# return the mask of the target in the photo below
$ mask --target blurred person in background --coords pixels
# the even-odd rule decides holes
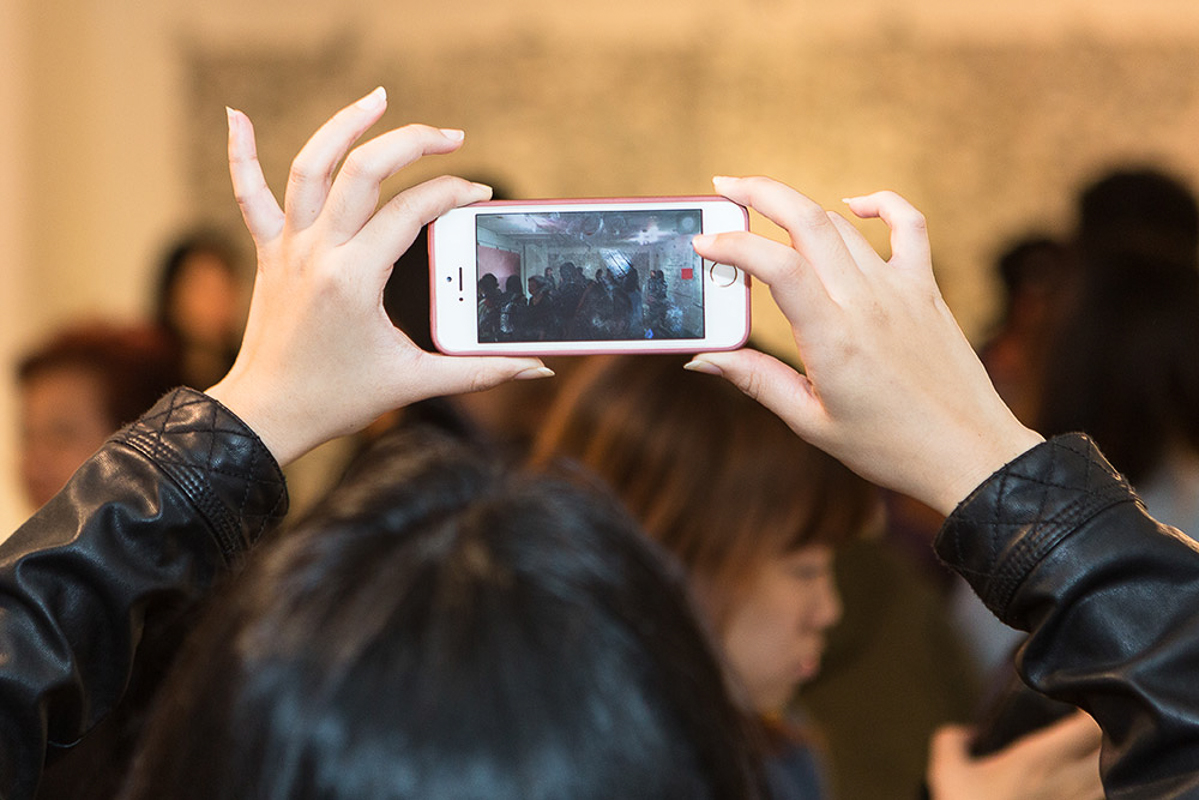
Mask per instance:
[[[821,671],[828,637],[844,610],[834,574],[834,554],[881,524],[879,500],[874,487],[819,450],[796,438],[781,420],[730,385],[684,371],[685,356],[622,356],[590,359],[569,381],[535,443],[531,457],[536,465],[563,458],[575,460],[604,479],[658,543],[682,563],[697,602],[723,655],[730,684],[765,751],[764,768],[773,800],[819,800],[838,795],[839,787],[830,785],[821,733],[795,709],[794,696]],[[960,728],[947,728],[938,734],[935,762],[926,762],[936,800],[995,800],[1031,797],[1098,798],[1097,729],[1088,719],[1070,718],[1039,741],[1026,742],[980,761],[969,756]],[[905,693],[895,675],[912,663],[902,651],[894,651],[891,665],[881,665],[859,692],[895,692],[911,718],[922,718],[917,706],[942,687],[928,672],[918,676],[926,685]],[[884,603],[901,608],[887,623],[903,627],[901,647],[912,652],[945,643],[928,639],[927,619],[900,598],[872,596],[876,614]],[[875,727],[853,745],[869,755],[881,740],[896,733]],[[919,776],[910,785],[885,787],[883,797],[915,797],[920,787]],[[1079,765],[1082,778],[1057,769]],[[861,705],[847,705],[841,713],[858,714]],[[931,736],[932,725],[915,735]]]
[[[177,350],[184,384],[202,390],[217,382],[231,367],[239,345],[245,310],[243,296],[244,288],[236,249],[231,242],[216,232],[200,231],[185,235],[171,244],[161,262],[154,298],[153,318]]]
[[[878,519],[879,504],[873,488],[827,455],[795,438],[777,417],[729,385],[683,371],[686,356],[622,357],[594,360],[563,393],[532,451],[537,464],[567,456],[601,475],[647,529],[648,534],[682,562],[697,600],[724,652],[729,675],[745,713],[768,744],[767,772],[774,798],[823,798],[827,792],[824,770],[810,734],[785,712],[797,686],[817,674],[828,629],[841,617],[841,604],[832,573],[834,545],[857,536]]]
[[[112,434],[154,404],[162,395],[182,381],[170,343],[155,329],[145,326],[124,326],[95,321],[64,329],[25,355],[17,366],[20,415],[20,473],[26,495],[34,507],[40,507],[62,487],[78,467]]]
[[[1199,537],[1199,351],[1199,202],[1184,181],[1156,168],[1117,169],[1080,191],[1077,248],[1082,261],[1078,297],[1062,325],[1045,372],[1045,397],[1035,426],[1045,436],[1082,430],[1101,443],[1109,460],[1136,488],[1154,517]]]

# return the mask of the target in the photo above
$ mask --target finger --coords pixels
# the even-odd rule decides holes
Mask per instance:
[[[788,232],[792,244],[808,261],[821,277],[831,297],[838,298],[852,286],[852,281],[858,272],[856,266],[839,234],[820,205],[786,185],[765,177],[739,178],[719,177],[713,180],[717,191],[736,202],[753,208]]]
[[[803,256],[785,245],[748,232],[729,232],[696,236],[693,240],[693,247],[701,257],[719,263],[736,266],[769,286],[777,304],[789,320],[811,319],[819,316],[829,303],[829,297],[822,282]]]
[[[748,396],[757,401],[781,418],[802,438],[814,443],[819,440],[825,417],[824,411],[808,378],[772,356],[750,349],[700,354],[685,366],[688,370],[722,376]]]
[[[1073,760],[1052,765],[1052,771],[1050,776],[1052,793],[1044,792],[1042,794],[1055,800],[1101,800],[1105,796],[1100,775],[1098,754],[1091,754],[1086,758]]]
[[[1085,712],[1079,711],[1027,736],[1025,740],[1032,746],[1037,746],[1047,759],[1051,760],[1072,758],[1097,752],[1102,743],[1102,732],[1097,723]]]
[[[853,224],[838,213],[830,211],[828,215],[831,221],[837,229],[851,255],[859,265],[867,265],[871,263],[882,263],[873,247]]]
[[[334,240],[339,244],[349,240],[369,221],[377,206],[382,182],[403,168],[425,155],[450,153],[462,146],[464,135],[462,131],[450,129],[439,129],[423,125],[408,125],[377,137],[350,152],[331,187],[324,215]]]
[[[418,385],[422,394],[427,397],[444,396],[468,393],[488,389],[511,380],[524,380],[551,377],[555,374],[537,358],[478,357],[447,356],[419,351],[413,371],[420,376],[419,382],[414,382],[412,374],[407,375],[402,384],[403,389],[410,391],[413,385]],[[409,403],[409,398],[399,398]]]
[[[261,242],[272,240],[283,228],[283,213],[266,182],[258,159],[252,123],[244,113],[227,107],[229,133],[228,142],[228,154],[233,191],[248,229],[255,241]]]
[[[847,204],[856,215],[863,218],[881,218],[891,230],[892,264],[907,269],[926,269],[931,273],[931,255],[926,220],[923,214],[898,194],[888,191],[884,191],[860,197],[848,199]]]
[[[388,274],[397,259],[413,242],[422,227],[453,208],[488,199],[491,195],[491,187],[450,176],[441,176],[408,189],[393,198],[381,208],[354,239],[352,246],[368,253],[386,254],[386,258],[377,260],[376,265]]]
[[[337,165],[351,147],[382,115],[386,107],[386,92],[379,87],[355,103],[343,109],[326,122],[307,142],[292,163],[284,203],[287,224],[296,229],[305,229],[316,220],[324,206]]]
[[[930,755],[929,762],[930,766],[943,766],[947,763],[957,763],[964,762],[969,759],[968,752],[969,745],[973,732],[969,727],[958,725],[944,725],[936,729],[930,741]]]

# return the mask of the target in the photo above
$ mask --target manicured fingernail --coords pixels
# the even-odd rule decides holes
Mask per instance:
[[[493,188],[489,185],[477,182],[472,182],[472,185],[489,193],[493,191]]]
[[[452,140],[457,141],[463,141],[465,134],[464,130],[449,128],[442,128],[440,130],[443,135]]]
[[[529,380],[552,377],[555,375],[554,371],[545,366],[527,369],[513,376],[515,380]]]
[[[723,375],[723,371],[719,367],[712,363],[704,360],[694,359],[683,366],[683,368],[690,371],[719,376]]]
[[[846,204],[851,204],[861,198],[857,197],[850,197],[848,198],[842,198],[842,202]]]
[[[692,242],[693,247],[706,247],[712,245],[717,237],[713,234],[700,234],[693,237]]]
[[[383,86],[379,86],[370,93],[361,99],[355,104],[359,109],[370,112],[378,111],[384,107],[387,99],[386,91]]]

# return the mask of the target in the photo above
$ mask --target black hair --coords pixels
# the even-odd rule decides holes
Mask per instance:
[[[1130,167],[1115,169],[1086,186],[1080,193],[1078,203],[1078,246],[1088,270],[1101,268],[1109,258],[1129,254],[1140,254],[1158,260],[1193,266],[1199,256],[1199,203],[1189,186],[1180,179],[1155,167]]]
[[[1048,364],[1039,430],[1047,436],[1080,429],[1095,437],[1112,463],[1135,483],[1148,479],[1163,463],[1172,445],[1199,451],[1199,304],[1199,272],[1196,267],[1127,253],[1111,257],[1090,273],[1075,312],[1065,321]]]
[[[182,275],[184,267],[193,256],[200,254],[212,255],[227,270],[231,278],[238,280],[239,253],[232,241],[215,229],[202,228],[184,234],[169,244],[161,258],[153,298],[154,303],[153,314],[155,322],[172,336],[179,337],[181,333],[172,317],[171,305],[174,288]]]
[[[364,456],[338,489],[303,522],[261,551],[206,616],[165,693],[126,796],[132,800],[253,798],[395,800],[402,798],[748,798],[761,796],[756,754],[723,682],[720,666],[685,594],[683,580],[614,501],[574,481],[517,473],[442,439],[412,433]]]

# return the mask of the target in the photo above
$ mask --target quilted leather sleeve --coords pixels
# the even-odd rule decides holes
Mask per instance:
[[[1067,536],[1116,504],[1138,502],[1127,483],[1106,461],[1088,437],[1078,434],[1058,437],[1030,451],[1005,466],[964,500],[947,520],[934,546],[939,557],[967,580],[990,610],[1007,624],[1024,629],[1024,621],[1013,617],[1010,600],[1029,572]]]
[[[148,414],[116,435],[83,466],[63,490],[0,546],[0,798],[33,797],[48,741],[66,745],[76,740],[115,704],[126,686],[145,614],[159,607],[173,606],[201,595],[287,508],[287,495],[281,469],[255,434],[219,403],[193,390],[179,389],[164,397]]]
[[[1033,449],[994,474],[954,511],[935,542],[938,555],[967,579],[987,605],[1002,621],[1030,633],[1017,658],[1017,667],[1027,683],[1044,694],[1085,708],[1101,724],[1105,735],[1102,771],[1108,798],[1199,798],[1199,549],[1194,540],[1152,519],[1125,480],[1114,471],[1086,436],[1061,436]]]

